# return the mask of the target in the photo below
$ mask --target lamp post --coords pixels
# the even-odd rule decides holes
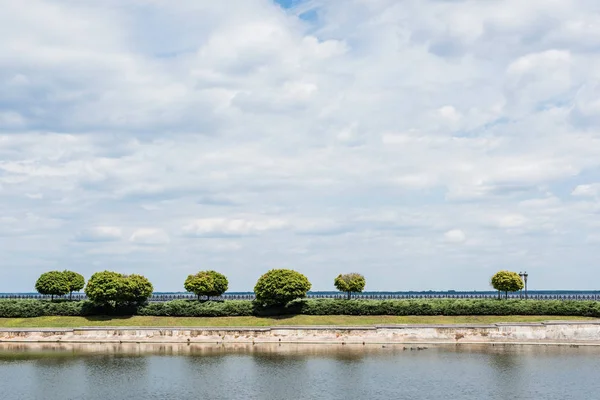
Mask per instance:
[[[519,272],[519,275],[524,282],[525,293],[525,297],[526,299],[528,298],[527,285],[528,274],[525,270],[525,272]]]
[[[519,292],[519,298],[522,299],[523,295],[523,289],[520,289]],[[523,281],[523,273],[520,271],[518,274],[522,281]]]

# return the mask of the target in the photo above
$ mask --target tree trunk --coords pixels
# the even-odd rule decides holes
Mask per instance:
[[[200,301],[200,296],[198,293],[197,298],[197,300]]]
[[[346,293],[348,293],[348,298],[346,299],[350,300],[351,298],[351,292],[350,291]]]
[[[72,290],[69,294],[69,301],[72,301]]]
[[[505,291],[505,299],[508,299],[508,291]]]
[[[53,301],[54,296],[52,293],[51,297],[51,301]]]

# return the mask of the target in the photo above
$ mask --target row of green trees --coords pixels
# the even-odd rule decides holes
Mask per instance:
[[[153,294],[153,286],[146,277],[136,274],[127,275],[109,271],[94,273],[86,285],[82,275],[72,271],[49,271],[41,275],[35,286],[38,292],[45,295],[58,296],[69,294],[71,298],[73,292],[78,291],[85,287],[85,292],[88,298],[94,302],[100,304],[123,305],[144,303]],[[273,269],[261,276],[258,280],[254,288],[257,301],[265,305],[281,305],[296,299],[305,297],[312,285],[306,276],[296,271],[287,269]],[[185,290],[197,295],[199,300],[204,296],[208,299],[212,297],[220,296],[228,290],[228,280],[226,276],[216,271],[208,270],[187,277],[184,283]],[[504,292],[506,297],[508,293],[523,289],[523,282],[516,272],[500,271],[491,278],[491,285],[500,292]],[[339,274],[334,280],[334,286],[340,291],[347,293],[347,299],[351,298],[352,293],[358,293],[363,291],[366,283],[364,276],[357,273]]]
[[[85,293],[90,300],[98,304],[117,306],[145,303],[153,292],[153,286],[148,279],[141,275],[136,274],[126,275],[109,271],[94,273],[85,286]],[[305,297],[312,285],[306,276],[296,271],[287,269],[273,269],[261,276],[254,287],[254,291],[258,302],[268,306],[275,305],[282,305],[296,299]],[[81,290],[85,283],[83,276],[71,271],[51,271],[42,274],[36,283],[36,290],[43,295],[60,296]],[[184,282],[184,287],[186,291],[196,294],[199,300],[203,297],[207,298],[220,296],[228,290],[228,280],[226,276],[216,271],[208,270],[189,275]],[[363,292],[366,282],[363,275],[356,273],[338,275],[334,281],[335,287],[339,290],[347,293],[350,300],[352,293]]]

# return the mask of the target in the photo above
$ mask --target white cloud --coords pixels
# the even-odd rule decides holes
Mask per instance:
[[[464,243],[466,240],[466,235],[462,230],[458,229],[448,230],[444,235],[444,238],[446,242],[451,243]]]
[[[121,240],[122,236],[121,228],[112,226],[97,226],[80,231],[75,237],[76,241],[87,242],[108,242]]]
[[[596,183],[592,184],[577,185],[571,194],[574,196],[589,197],[595,197],[600,196],[600,183]]]
[[[182,231],[185,236],[195,237],[228,236],[238,236],[253,235],[272,230],[278,230],[283,228],[287,225],[286,221],[279,219],[260,218],[256,219],[238,218],[208,218],[204,219],[197,219],[183,226]]]
[[[459,122],[462,117],[460,113],[452,106],[442,106],[438,111],[440,116],[450,122],[455,123]]]
[[[137,244],[146,245],[161,245],[168,244],[170,241],[169,235],[161,229],[153,228],[141,228],[134,231],[130,238],[130,241]]]
[[[327,236],[334,235],[341,235],[359,229],[354,222],[354,224],[347,222],[344,223],[330,219],[319,219],[303,218],[293,222],[293,229],[295,233],[302,235]]]
[[[7,127],[18,127],[25,124],[25,120],[23,116],[13,111],[8,111],[6,112],[0,112],[0,126]]]
[[[522,215],[518,214],[505,214],[507,215],[502,215],[494,218],[495,221],[498,227],[510,229],[511,228],[518,228],[523,226],[527,222],[527,218]]]
[[[329,289],[340,264],[356,271],[368,267],[370,289],[399,289],[393,277],[402,277],[403,289],[485,287],[489,273],[510,263],[535,268],[539,287],[586,286],[576,276],[596,276],[595,253],[585,240],[598,232],[600,165],[600,41],[597,34],[600,14],[592,0],[528,1],[299,1],[289,10],[267,0],[148,2],[141,11],[137,0],[98,3],[58,0],[0,1],[0,94],[0,234],[6,249],[0,264],[0,282],[12,282],[5,290],[28,290],[42,268],[78,264],[87,275],[108,264],[141,269],[153,279],[158,290],[181,290],[181,278],[205,263],[230,275],[231,290],[248,290],[263,271],[276,265],[297,268],[308,274],[316,289]],[[580,273],[555,282],[564,265],[576,265]],[[444,241],[460,243],[461,231],[467,246],[442,245]],[[85,246],[73,240],[95,240]]]
[[[591,234],[586,236],[586,243],[593,244],[599,244],[600,242],[600,235],[598,234]]]
[[[553,97],[564,95],[574,86],[571,75],[572,59],[569,51],[553,49],[537,53],[528,54],[517,59],[510,64],[507,69],[507,82],[506,86],[507,94],[514,103],[511,111],[521,114],[523,107],[534,107],[541,102],[551,100],[556,101]],[[517,111],[517,106],[522,108]]]

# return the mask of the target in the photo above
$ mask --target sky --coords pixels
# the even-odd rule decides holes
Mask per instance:
[[[600,275],[600,2],[593,0],[281,0],[177,0],[0,0],[0,189],[0,291],[32,291],[37,278],[43,271],[71,269],[88,276],[102,270],[144,274],[158,291],[182,291],[186,275],[211,268],[228,275],[231,291],[251,290],[259,276],[271,268],[294,268],[309,277],[315,290],[332,290],[335,276],[349,271],[365,274],[368,290],[490,290],[489,279],[497,270],[528,271],[530,289],[599,289]]]

